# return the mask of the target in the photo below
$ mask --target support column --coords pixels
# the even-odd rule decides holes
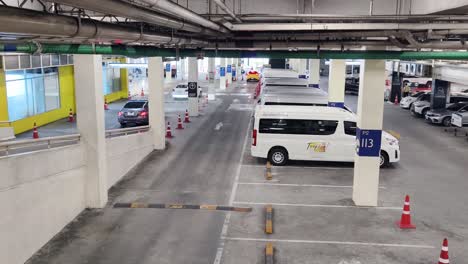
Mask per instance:
[[[232,84],[232,60],[233,60],[232,58],[228,58],[227,61],[226,78],[228,85]]]
[[[180,59],[180,70],[179,75],[181,76],[177,76],[182,80],[186,80],[186,59],[184,58],[182,59]]]
[[[354,173],[353,192],[353,200],[357,206],[377,206],[378,200],[378,193],[380,166],[380,152],[382,132],[384,95],[381,89],[376,89],[376,87],[383,87],[385,83],[385,60],[366,60],[361,63],[359,92],[358,103],[358,115],[356,136],[357,150],[355,157]]]
[[[164,100],[164,89],[163,70],[164,72],[162,57],[150,57],[148,60],[148,83],[149,93],[148,97],[149,101],[149,125],[151,126],[151,130],[153,141],[154,149],[160,150],[165,149],[165,123]]]
[[[308,60],[306,59],[299,59],[298,62],[298,72],[299,78],[307,79],[307,64]]]
[[[77,127],[81,137],[81,143],[84,147],[87,162],[86,171],[85,200],[86,208],[103,208],[106,204],[108,200],[108,196],[106,150],[105,127],[104,122],[104,97],[102,85],[102,55],[74,55],[74,77],[76,90],[75,94],[76,98]]]
[[[215,100],[215,88],[214,84],[215,74],[215,59],[214,57],[210,57],[209,59],[208,57],[208,73],[209,77],[208,94],[208,99],[211,100]]]
[[[221,58],[220,61],[220,90],[226,90],[226,58]]]
[[[166,62],[165,67],[165,71],[166,75],[165,78],[166,80],[170,80],[172,79],[171,68],[171,64],[170,62]]]
[[[189,116],[199,116],[198,99],[199,93],[194,93],[196,94],[192,96],[190,87],[194,84],[195,89],[198,90],[198,62],[196,57],[188,57],[188,79],[189,89],[188,108]]]
[[[309,87],[320,88],[319,83],[320,85],[320,59],[310,59],[309,62]]]
[[[334,59],[330,61],[329,84],[328,92],[329,94],[329,100],[328,105],[333,107],[337,107],[344,108],[345,87],[346,71],[346,60],[338,60]]]
[[[232,76],[235,82],[236,80],[237,82],[238,77],[240,74],[240,70],[238,64],[238,58],[234,58],[233,61],[233,65]]]

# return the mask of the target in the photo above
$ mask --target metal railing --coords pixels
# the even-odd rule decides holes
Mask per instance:
[[[71,135],[57,136],[53,137],[49,137],[37,139],[31,139],[11,141],[0,143],[0,156],[7,156],[22,153],[29,152],[57,147],[65,146],[79,143],[81,138],[80,134],[73,134]]]
[[[0,121],[0,127],[4,127],[2,126],[6,124],[8,127],[11,127],[13,122],[11,121],[7,121],[9,120],[5,121]]]
[[[150,127],[149,125],[145,126],[142,126],[129,128],[115,129],[110,130],[106,130],[106,138],[110,138],[115,137],[128,135],[133,134],[141,133],[149,131]]]

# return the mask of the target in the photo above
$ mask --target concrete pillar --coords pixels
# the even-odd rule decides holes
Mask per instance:
[[[182,80],[186,80],[186,59],[184,58],[185,59],[180,59],[179,64],[180,62],[180,72],[177,74],[181,76],[177,76]]]
[[[310,59],[309,62],[309,87],[319,88],[320,80],[320,59]]]
[[[165,123],[164,100],[164,88],[163,71],[164,71],[162,59],[161,57],[150,57],[148,60],[148,83],[149,93],[148,97],[149,101],[149,124],[151,127],[151,131],[153,139],[154,149],[160,150],[165,149]]]
[[[77,128],[81,136],[81,144],[84,146],[87,163],[86,170],[85,201],[88,208],[102,208],[106,205],[108,198],[107,173],[107,162],[104,117],[104,101],[102,71],[102,55],[74,55],[74,77],[76,90],[75,94],[76,98]]]
[[[357,146],[357,152],[355,156],[353,194],[353,199],[356,205],[361,206],[377,206],[380,166],[380,155],[383,115],[384,94],[381,88],[385,83],[385,60],[366,60],[361,64],[360,73],[360,79],[358,103],[358,112],[356,140]]]
[[[232,75],[236,82],[239,77],[240,73],[240,67],[238,65],[238,58],[233,58],[233,70]]]
[[[232,63],[233,59],[231,58],[227,58],[229,59],[225,59],[227,60],[226,67],[227,67],[226,70],[226,79],[229,86],[232,82]]]
[[[307,65],[308,61],[307,59],[299,59],[298,62],[298,72],[299,78],[307,78],[308,73],[307,69]]]
[[[226,90],[226,58],[221,58],[220,61],[220,90]]]
[[[191,85],[195,85],[195,87],[198,87],[198,62],[196,57],[189,57],[188,60],[188,78],[189,86]],[[198,101],[198,93],[196,97],[191,97],[190,95],[190,91],[189,89],[188,108],[189,116],[198,116],[199,114]]]
[[[215,67],[215,59],[214,57],[210,57],[209,59],[208,57],[208,68],[209,78],[208,95],[208,99],[211,100],[215,100],[215,90],[214,81],[216,68]]]
[[[328,92],[329,94],[329,100],[328,105],[334,107],[339,107],[343,108],[344,106],[345,89],[346,69],[346,60],[338,60],[334,59],[330,61],[329,84]]]
[[[165,76],[166,74],[165,78],[166,80],[170,80],[172,79],[171,68],[171,64],[170,62],[166,62],[165,65]]]

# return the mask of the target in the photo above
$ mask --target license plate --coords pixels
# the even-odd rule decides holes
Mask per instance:
[[[129,112],[128,111],[127,116],[135,116],[135,113],[133,112]]]

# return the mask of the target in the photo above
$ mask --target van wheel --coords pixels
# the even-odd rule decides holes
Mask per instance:
[[[381,151],[380,154],[380,168],[384,168],[388,166],[389,164],[389,159],[388,155],[385,151]]]
[[[286,164],[288,160],[288,154],[286,150],[286,149],[278,147],[270,150],[268,157],[269,160],[273,165],[278,166],[282,166]]]

